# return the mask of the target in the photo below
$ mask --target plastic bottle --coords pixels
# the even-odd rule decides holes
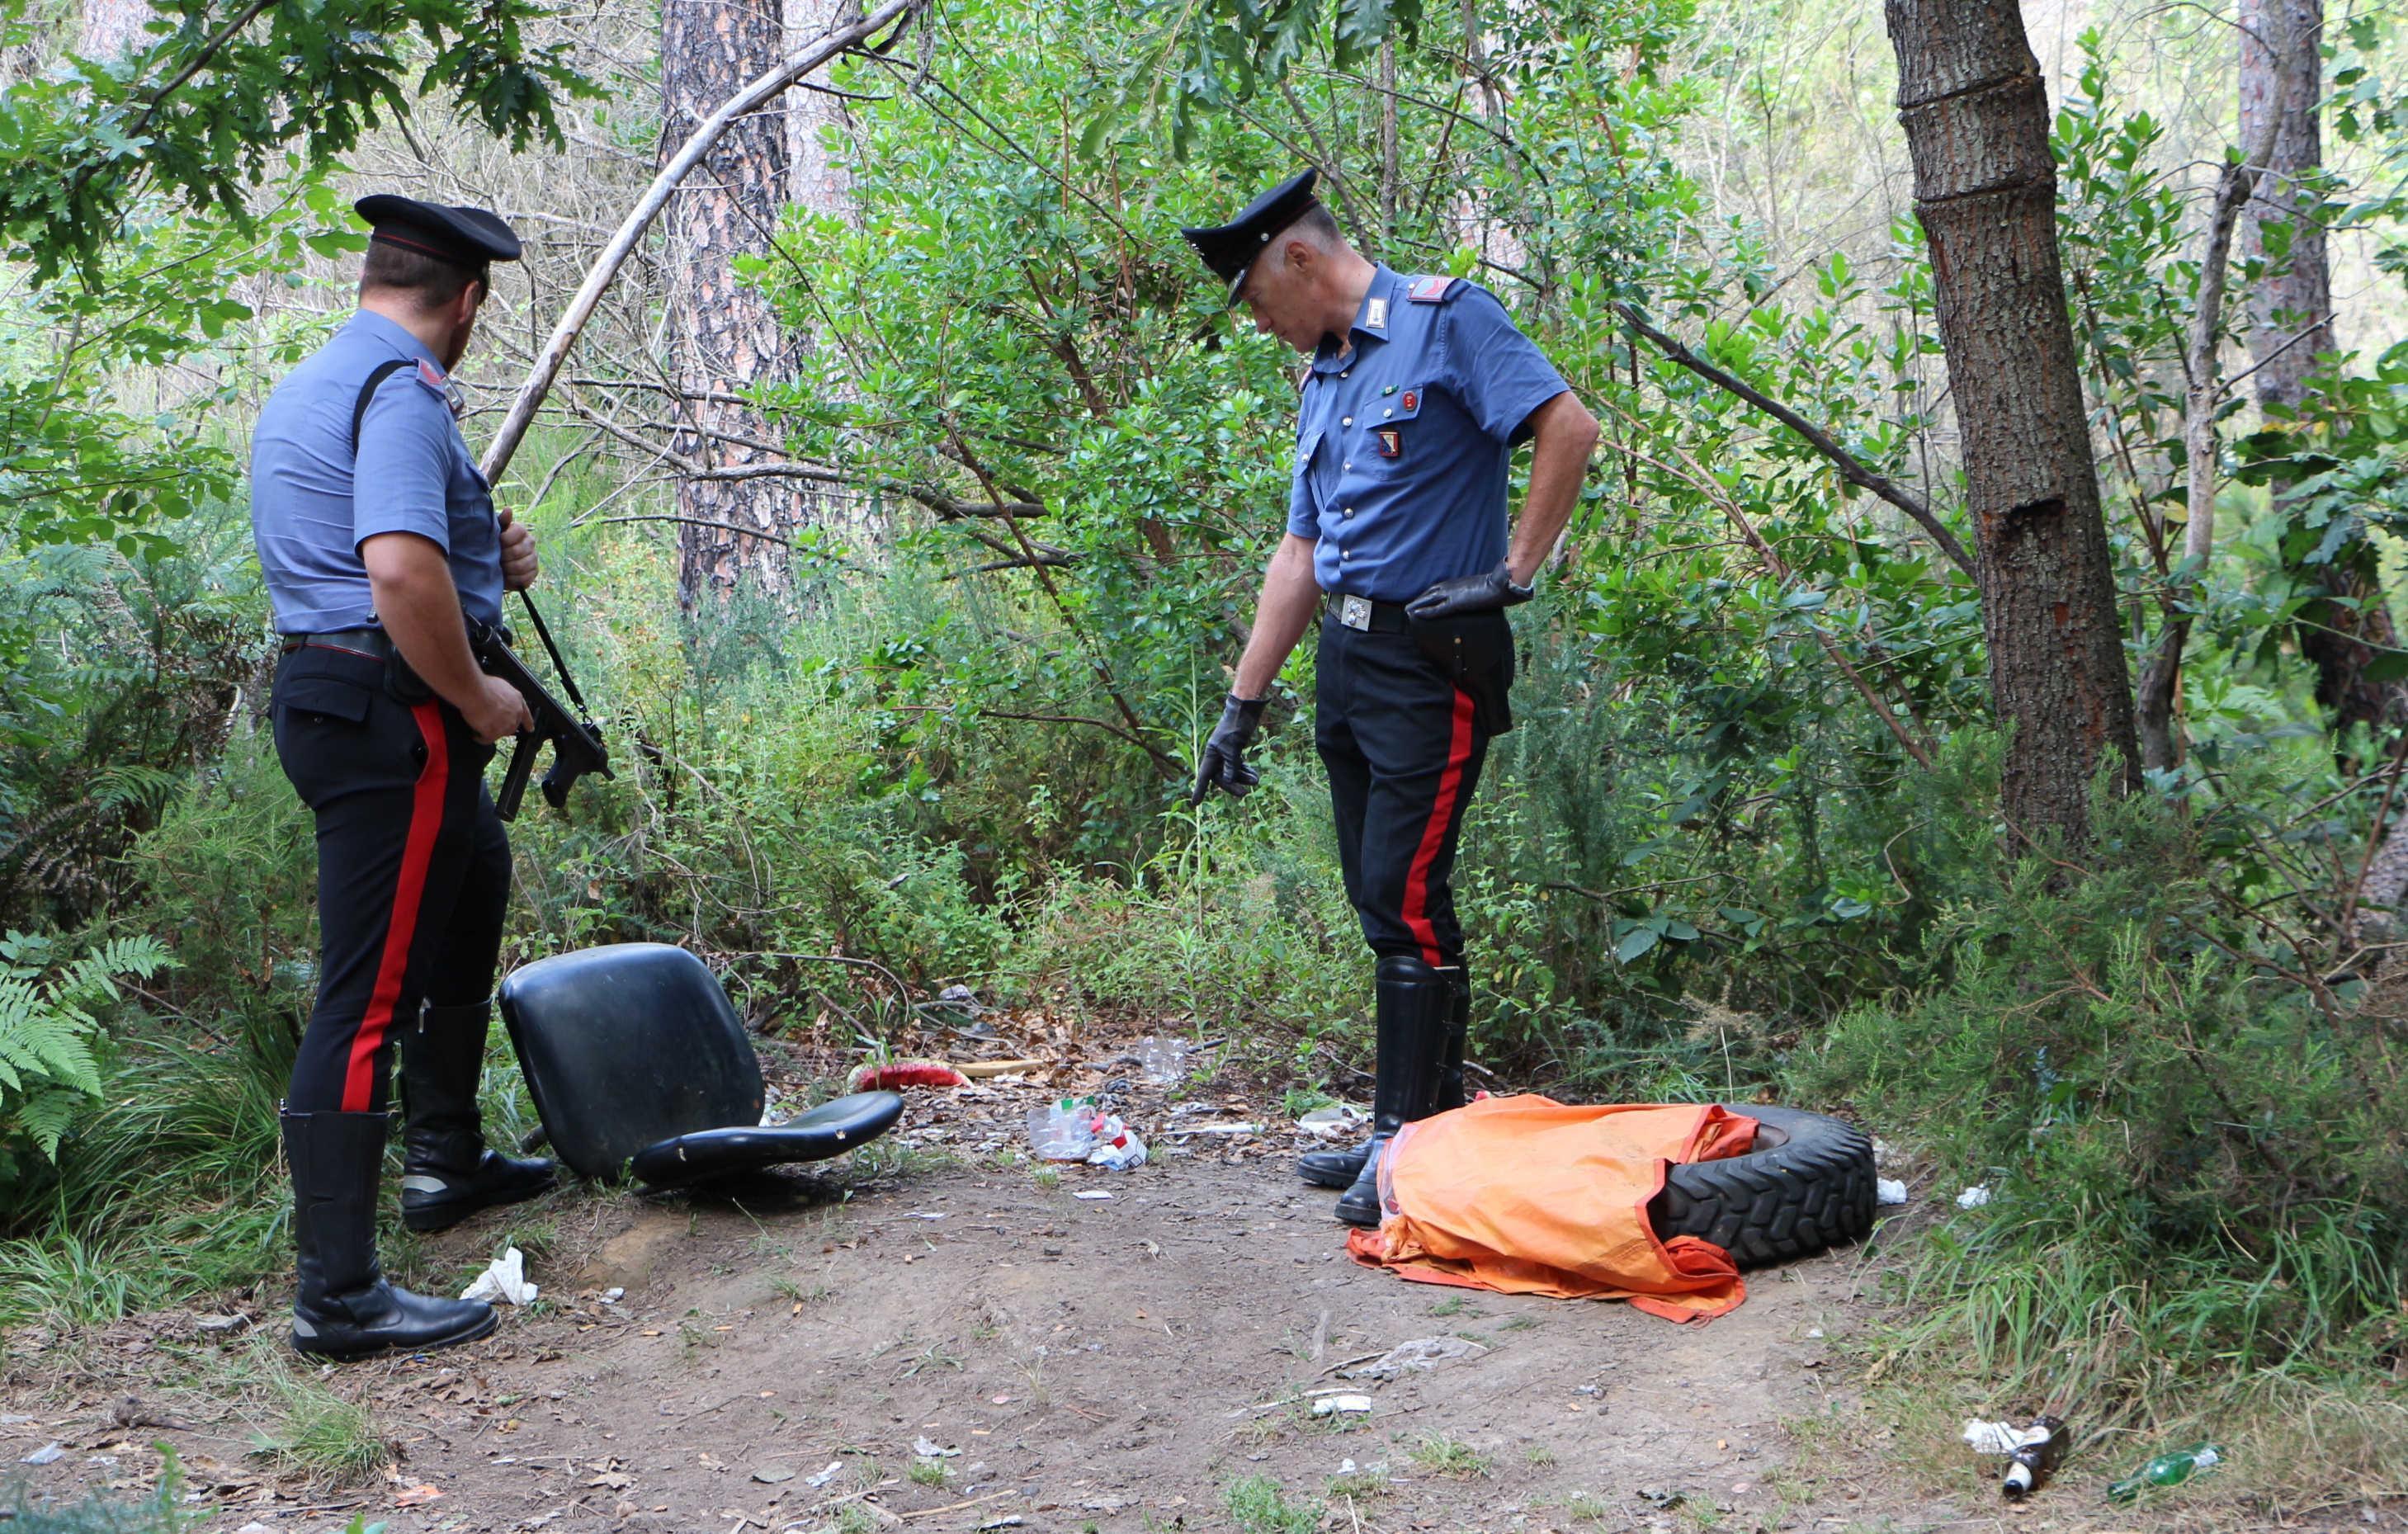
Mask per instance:
[[[2038,1488],[2058,1466],[2064,1455],[2069,1435],[2065,1423],[2052,1415],[2042,1415],[2032,1423],[2013,1453],[2002,1475],[2001,1489],[2007,1500],[2020,1500]]]
[[[2221,1451],[2211,1442],[2202,1441],[2161,1453],[2148,1461],[2137,1473],[2113,1484],[2108,1489],[2109,1498],[2120,1501],[2132,1500],[2146,1487],[2169,1487],[2182,1484],[2197,1473],[2210,1469],[2221,1461]]]

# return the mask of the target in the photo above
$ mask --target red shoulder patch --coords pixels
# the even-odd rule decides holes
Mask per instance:
[[[1417,278],[1411,284],[1408,294],[1409,300],[1415,303],[1433,304],[1442,302],[1457,280],[1452,276],[1436,275]]]

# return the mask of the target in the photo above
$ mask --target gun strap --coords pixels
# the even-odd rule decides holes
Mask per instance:
[[[522,588],[518,594],[570,700],[580,715],[590,717],[591,712],[543,620],[527,592]]]
[[[379,386],[394,372],[412,366],[410,362],[400,359],[388,359],[373,368],[362,385],[356,396],[351,421],[350,446],[354,459],[358,452],[360,432],[365,414]]]

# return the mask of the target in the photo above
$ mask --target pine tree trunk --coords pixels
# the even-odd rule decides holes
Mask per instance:
[[[676,195],[665,214],[669,335],[674,372],[684,394],[674,448],[708,470],[784,462],[765,422],[748,407],[715,399],[789,372],[790,354],[774,313],[760,294],[737,282],[731,263],[739,254],[766,254],[786,191],[789,151],[786,125],[779,115],[765,112],[733,125]],[[783,56],[783,19],[779,0],[665,0],[663,10],[664,153],[683,141],[698,121]],[[724,480],[688,477],[680,481],[680,577],[681,600],[690,610],[706,594],[724,597],[748,569],[768,590],[785,589],[783,546],[745,535],[744,528],[786,538],[806,521],[800,480],[772,477]]]
[[[1974,528],[1993,708],[2015,730],[2005,766],[2001,808],[2010,825],[2026,838],[2055,830],[2075,845],[2086,840],[2088,781],[2109,753],[2128,785],[2138,764],[2132,697],[2057,244],[2054,175],[2044,84],[2013,0],[1885,0],[1887,28],[1899,65],[1899,107],[1914,165],[1917,215],[1926,234]]]

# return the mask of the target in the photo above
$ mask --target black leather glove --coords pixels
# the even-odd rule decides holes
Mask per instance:
[[[1531,600],[1535,594],[1534,586],[1517,584],[1512,579],[1508,565],[1501,563],[1494,570],[1482,574],[1453,578],[1436,582],[1405,605],[1408,616],[1416,621],[1429,621],[1497,610]]]
[[[1204,746],[1189,807],[1199,806],[1214,785],[1235,796],[1242,796],[1259,783],[1258,773],[1245,763],[1243,754],[1257,730],[1268,698],[1242,699],[1231,695],[1226,700],[1224,713]]]

